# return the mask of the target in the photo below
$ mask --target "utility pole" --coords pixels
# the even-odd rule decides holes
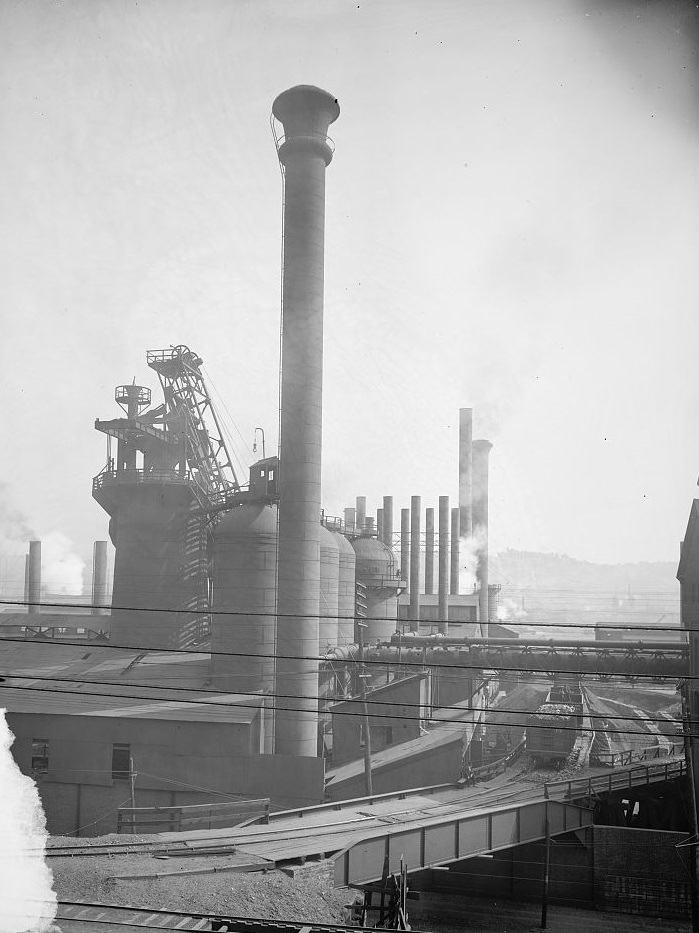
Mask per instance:
[[[692,928],[693,933],[699,933],[699,899],[697,889],[697,884],[699,873],[697,869],[697,858],[699,850],[699,823],[697,808],[693,753],[693,738],[691,714],[691,698],[686,680],[681,687],[685,757],[687,772],[688,791],[690,796],[690,827],[691,831],[689,848],[691,896]]]
[[[132,834],[136,834],[135,793],[135,785],[136,775],[134,768],[133,758],[130,754],[129,759],[129,773],[130,795],[130,806],[132,810],[131,819],[131,830]]]

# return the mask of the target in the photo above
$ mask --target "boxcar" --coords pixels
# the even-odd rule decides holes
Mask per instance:
[[[552,766],[559,769],[568,756],[574,744],[577,730],[577,712],[573,704],[546,702],[528,717],[526,737],[526,748],[535,766]]]

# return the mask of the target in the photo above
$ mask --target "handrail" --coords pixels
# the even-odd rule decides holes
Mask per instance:
[[[154,482],[160,483],[164,482],[187,485],[194,481],[190,471],[185,471],[173,469],[160,469],[150,468],[146,469],[104,470],[93,478],[93,489],[98,489],[108,485],[112,485]]]
[[[565,799],[578,799],[605,792],[610,793],[614,790],[630,787],[640,783],[651,783],[651,776],[657,776],[663,780],[668,780],[672,773],[678,772],[680,777],[684,772],[686,768],[684,758],[676,757],[671,762],[666,760],[663,764],[638,764],[623,768],[613,770],[606,774],[584,777],[552,782],[548,782],[544,785],[545,797],[549,800],[552,791],[558,788],[566,790]],[[638,776],[641,780],[634,781],[634,776]]]

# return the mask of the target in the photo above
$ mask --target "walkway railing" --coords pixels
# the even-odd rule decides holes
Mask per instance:
[[[235,826],[250,820],[262,819],[266,822],[269,818],[270,802],[269,798],[255,799],[212,804],[152,807],[119,807],[117,819],[117,833],[127,832],[132,833],[178,832],[184,829],[211,829],[215,827]]]
[[[682,776],[686,770],[684,758],[676,757],[661,764],[640,764],[611,771],[607,774],[589,776],[589,777],[550,782],[544,785],[546,799],[559,798],[577,800],[625,789],[640,785],[672,780]]]

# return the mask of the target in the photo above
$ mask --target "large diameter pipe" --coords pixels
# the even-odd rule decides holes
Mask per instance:
[[[93,547],[93,567],[92,590],[92,614],[97,615],[104,614],[104,608],[107,604],[107,541],[95,541]]]
[[[404,582],[409,583],[410,577],[410,510],[405,508],[401,510],[401,531],[400,535],[401,539],[400,543],[401,563],[401,577]]]
[[[28,614],[38,614],[41,610],[40,606],[41,596],[41,540],[34,540],[29,543],[28,580],[27,594],[28,610]]]
[[[393,547],[393,496],[383,496],[383,541],[389,548]]]
[[[439,544],[438,609],[439,632],[444,635],[448,630],[448,600],[449,578],[449,521],[450,511],[449,496],[439,496]]]
[[[410,569],[409,592],[409,618],[411,631],[419,631],[420,579],[421,496],[411,496],[410,532]]]
[[[424,593],[431,596],[434,592],[434,576],[435,514],[433,508],[427,508],[425,515],[425,559],[424,582]]]
[[[473,461],[473,510],[472,514],[473,532],[477,542],[477,556],[478,560],[476,573],[479,601],[479,616],[483,635],[487,637],[488,607],[488,476],[489,454],[493,444],[489,441],[481,439],[473,441],[472,451]]]
[[[277,151],[284,175],[284,211],[279,533],[277,605],[277,692],[276,753],[297,756],[316,756],[318,719],[318,660],[319,626],[322,399],[325,191],[325,173],[333,153],[327,141],[328,126],[340,115],[336,97],[319,88],[302,85],[283,92],[273,103],[273,114],[284,127],[284,140]]]
[[[453,508],[451,511],[451,537],[450,560],[450,593],[453,595],[459,595],[459,556],[460,534],[460,508]]]
[[[461,408],[459,412],[459,497],[460,531],[461,536],[468,539],[472,536],[472,473],[473,469],[472,452],[472,427],[473,413],[471,408]]]

